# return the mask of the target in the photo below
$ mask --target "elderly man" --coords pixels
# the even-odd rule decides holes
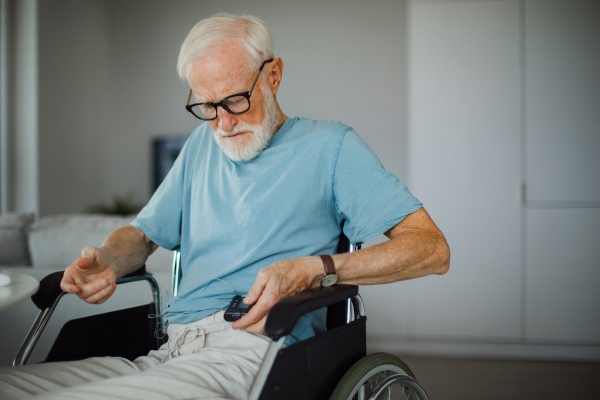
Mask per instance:
[[[279,299],[321,285],[325,276],[337,274],[337,282],[352,284],[380,284],[447,272],[450,252],[445,240],[424,209],[397,178],[385,171],[379,161],[352,129],[339,123],[286,117],[275,100],[283,73],[283,60],[274,56],[269,28],[257,18],[219,14],[196,24],[182,45],[178,66],[180,76],[192,87],[186,108],[196,117],[209,123],[201,124],[190,137],[167,177],[131,226],[114,231],[100,248],[85,247],[80,258],[67,268],[60,287],[90,303],[104,303],[116,289],[116,280],[140,267],[157,246],[181,250],[183,276],[178,295],[169,301],[163,313],[168,325],[168,344],[133,362],[118,358],[97,358],[67,363],[27,366],[3,371],[0,381],[0,396],[4,399],[38,395],[44,398],[173,398],[245,398],[270,339],[263,335],[267,313]],[[344,232],[354,242],[365,242],[385,232],[388,242],[353,253],[331,255],[335,252],[341,221],[345,219]],[[303,316],[288,339],[288,345],[325,330],[323,310]],[[254,305],[250,312],[233,324],[223,321],[223,310],[237,293],[245,296],[244,303]],[[323,267],[332,260],[336,273]]]

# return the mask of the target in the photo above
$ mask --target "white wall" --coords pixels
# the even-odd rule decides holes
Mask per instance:
[[[562,358],[598,360],[600,356],[599,276],[598,242],[600,133],[598,121],[599,83],[600,4],[591,0],[452,1],[414,0],[409,7],[409,174],[413,189],[447,237],[452,253],[450,273],[442,278],[433,276],[408,282],[405,288],[407,332],[405,342],[389,339],[384,332],[379,333],[389,348],[418,353],[515,357]]]
[[[40,1],[40,131],[39,136],[40,158],[40,215],[81,212],[92,204],[103,202],[108,199],[113,190],[107,186],[110,160],[108,122],[110,118],[107,105],[111,102],[109,87],[109,55],[106,4],[102,1],[63,0],[63,1]]]
[[[9,168],[8,174],[3,174],[8,180],[9,193],[5,198],[8,202],[8,209],[20,212],[39,212],[39,183],[38,170],[39,166],[38,147],[38,90],[38,27],[36,22],[38,17],[38,4],[36,0],[10,1],[9,10],[12,19],[8,25],[10,33],[10,41],[8,70],[9,74],[8,136],[3,144],[7,145],[9,150],[8,159],[3,165]]]
[[[151,138],[155,135],[187,135],[198,123],[183,108],[188,88],[176,77],[175,66],[179,45],[195,22],[218,11],[256,14],[268,22],[274,34],[276,54],[284,59],[284,78],[278,97],[286,114],[338,120],[354,127],[379,156],[387,168],[409,183],[449,239],[453,256],[449,275],[361,289],[368,307],[371,348],[435,354],[578,358],[600,359],[598,317],[594,307],[600,299],[590,283],[597,281],[597,255],[592,245],[597,236],[598,180],[597,67],[598,5],[594,0],[414,0],[408,8],[405,1],[251,2],[238,0],[220,4],[199,1],[39,0],[40,69],[40,204],[41,214],[81,212],[86,206],[132,189],[141,201],[149,196]],[[555,188],[543,166],[559,172]],[[523,180],[531,189],[531,198],[519,191]],[[559,326],[566,316],[569,325]],[[585,293],[576,298],[571,293]]]
[[[527,201],[596,202],[596,206],[600,205],[600,118],[600,22],[600,2],[585,0],[566,1],[552,0],[529,0],[524,9],[526,21],[525,43],[526,53],[526,108],[528,117],[526,121],[526,158],[525,173],[527,181]]]
[[[107,200],[116,193],[135,192],[139,200],[146,200],[150,193],[150,138],[159,135],[188,135],[197,125],[197,121],[184,110],[188,86],[177,78],[175,66],[180,45],[187,33],[196,22],[219,11],[256,14],[265,20],[273,31],[276,55],[282,57],[285,64],[283,81],[278,97],[285,114],[341,121],[355,129],[380,157],[386,167],[402,178],[406,178],[406,110],[405,1],[379,1],[372,3],[353,1],[260,2],[234,1],[218,3],[191,1],[166,2],[162,1],[63,0],[41,2],[40,17],[40,84],[42,100],[40,107],[41,214],[82,212],[91,203]]]
[[[414,306],[413,329],[412,335],[421,338],[483,337],[510,340],[520,336],[520,120],[519,7],[516,1],[493,1],[489,2],[415,5],[411,10],[409,95],[410,177],[415,195],[420,198],[446,237],[451,249],[451,272],[442,278],[435,276],[410,282]]]

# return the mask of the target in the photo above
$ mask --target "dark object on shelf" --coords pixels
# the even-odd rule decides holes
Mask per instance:
[[[169,172],[186,141],[187,141],[187,137],[159,137],[152,140],[152,177],[151,194],[153,194]]]

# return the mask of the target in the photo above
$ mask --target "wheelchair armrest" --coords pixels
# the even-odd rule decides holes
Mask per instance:
[[[41,280],[38,291],[30,297],[38,309],[43,310],[51,307],[55,303],[57,299],[63,292],[60,285],[64,272],[62,271],[58,271],[48,275]],[[142,275],[146,274],[146,267],[144,264],[141,268],[125,276],[124,278]]]
[[[358,286],[350,285],[333,285],[335,286],[323,287],[309,290],[281,300],[271,309],[266,322],[265,329],[267,333],[272,339],[277,340],[281,337],[290,334],[298,320],[303,314],[331,305],[352,297],[358,294]]]

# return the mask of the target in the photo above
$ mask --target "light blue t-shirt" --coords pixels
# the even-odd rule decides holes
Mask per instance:
[[[316,121],[297,117],[288,119],[259,156],[248,162],[231,161],[215,141],[209,124],[200,125],[189,138],[166,178],[132,224],[144,232],[146,236],[161,247],[181,251],[182,278],[177,296],[169,300],[164,316],[169,323],[190,323],[227,307],[235,294],[246,295],[260,270],[279,260],[310,255],[334,254],[338,242],[341,221],[345,219],[344,232],[351,242],[367,242],[391,228],[422,205],[393,174],[386,172],[376,156],[351,128],[336,122]],[[325,309],[304,316],[297,324],[287,344],[307,338],[325,329]]]

